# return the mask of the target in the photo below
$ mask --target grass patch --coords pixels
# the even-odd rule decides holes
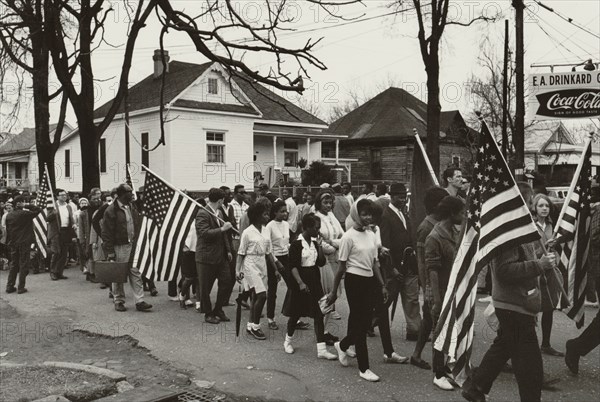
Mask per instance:
[[[32,366],[27,367],[5,368],[0,370],[0,401],[30,401],[52,395],[63,395],[68,399],[75,402],[92,400],[116,393],[116,385],[111,379],[91,373],[54,367]]]

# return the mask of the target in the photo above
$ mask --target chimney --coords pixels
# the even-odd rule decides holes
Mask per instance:
[[[163,52],[159,49],[155,49],[153,57],[154,69],[154,73],[153,75],[155,79],[159,78],[163,73],[162,54]],[[166,66],[166,73],[170,72],[169,71],[169,62],[170,58],[169,56],[169,52],[165,50],[164,55]]]

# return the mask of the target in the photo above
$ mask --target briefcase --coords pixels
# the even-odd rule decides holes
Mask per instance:
[[[95,278],[96,282],[101,283],[125,283],[128,281],[129,269],[129,262],[96,261],[94,262]]]

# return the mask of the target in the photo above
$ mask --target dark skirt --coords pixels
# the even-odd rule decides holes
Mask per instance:
[[[182,252],[181,265],[181,272],[183,277],[188,278],[197,278],[197,273],[195,257],[195,252],[185,251],[187,252]]]
[[[286,296],[286,300],[290,299],[288,311],[282,311],[282,314],[288,317],[294,316],[299,317],[309,317],[314,318],[316,309],[319,309],[318,301],[323,296],[323,292],[321,283],[319,266],[303,267],[298,269],[300,277],[309,289],[310,293],[301,292],[296,281],[293,277],[290,269],[290,279]]]

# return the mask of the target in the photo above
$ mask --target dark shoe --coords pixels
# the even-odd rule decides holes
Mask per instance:
[[[279,330],[279,328],[278,324],[274,321],[270,321],[269,323],[268,321],[268,328],[271,330]]]
[[[186,310],[187,308],[187,306],[185,302],[187,302],[182,298],[179,299],[180,308]]]
[[[406,340],[409,341],[417,341],[418,339],[418,334],[407,334],[406,336]]]
[[[101,283],[100,285],[100,289],[105,289],[109,287],[105,284],[105,283]]]
[[[153,306],[149,304],[144,301],[137,303],[136,304],[136,310],[141,311],[147,311],[151,309],[152,307]]]
[[[127,310],[123,303],[115,303],[115,310],[121,312],[123,312]]]
[[[62,280],[67,279],[69,278],[63,275],[61,275],[57,277],[57,278]]]
[[[236,306],[236,304],[231,302],[232,301],[229,301],[224,305],[229,307],[233,306]]]
[[[298,321],[296,324],[295,329],[302,330],[306,330],[310,328],[310,324],[306,322],[302,321]]]
[[[153,298],[154,297],[158,295],[158,292],[156,288],[154,288],[150,290],[150,294]]]
[[[550,346],[542,346],[540,349],[542,353],[552,356],[560,357],[564,357],[564,353],[560,352],[556,350]]]
[[[568,340],[566,343],[566,350],[564,358],[567,366],[572,373],[576,375],[578,374],[579,366],[579,362],[580,356],[573,351],[573,340]]]
[[[223,311],[218,312],[213,315],[218,318],[220,322],[229,322],[231,321],[229,317],[227,317]]]
[[[53,273],[50,273],[50,276],[51,280],[55,281],[59,279],[57,275]]]
[[[429,363],[422,359],[416,359],[413,357],[411,357],[410,360],[410,364],[422,369],[429,370],[431,370],[431,367]]]
[[[484,393],[479,390],[472,382],[472,378],[470,376],[464,383],[462,389],[462,397],[471,402],[486,402],[486,398]]]
[[[555,378],[545,379],[545,377],[542,383],[542,390],[547,391],[555,392],[560,390],[559,388],[554,385],[558,383],[561,381],[560,378]]]
[[[17,290],[17,294],[22,294],[27,292],[28,290],[25,288],[21,288]]]
[[[325,333],[324,334],[324,338],[327,345],[333,346],[335,343],[339,341],[339,339],[338,337],[327,332]]]
[[[260,340],[265,340],[266,338],[265,334],[263,332],[260,328],[256,329],[253,329],[253,328],[249,330],[249,332],[255,339]]]
[[[91,284],[92,283],[97,283],[96,279],[94,274],[89,274]]]
[[[114,296],[112,292],[113,291],[109,291],[109,298],[112,299],[114,298]]]
[[[218,317],[209,315],[205,315],[205,322],[212,324],[218,324],[220,323],[220,319]]]
[[[86,281],[91,281],[91,274],[89,273],[85,273],[86,279]]]
[[[17,288],[13,286],[14,287],[7,287],[6,289],[6,293],[8,294],[13,293],[17,291]]]

